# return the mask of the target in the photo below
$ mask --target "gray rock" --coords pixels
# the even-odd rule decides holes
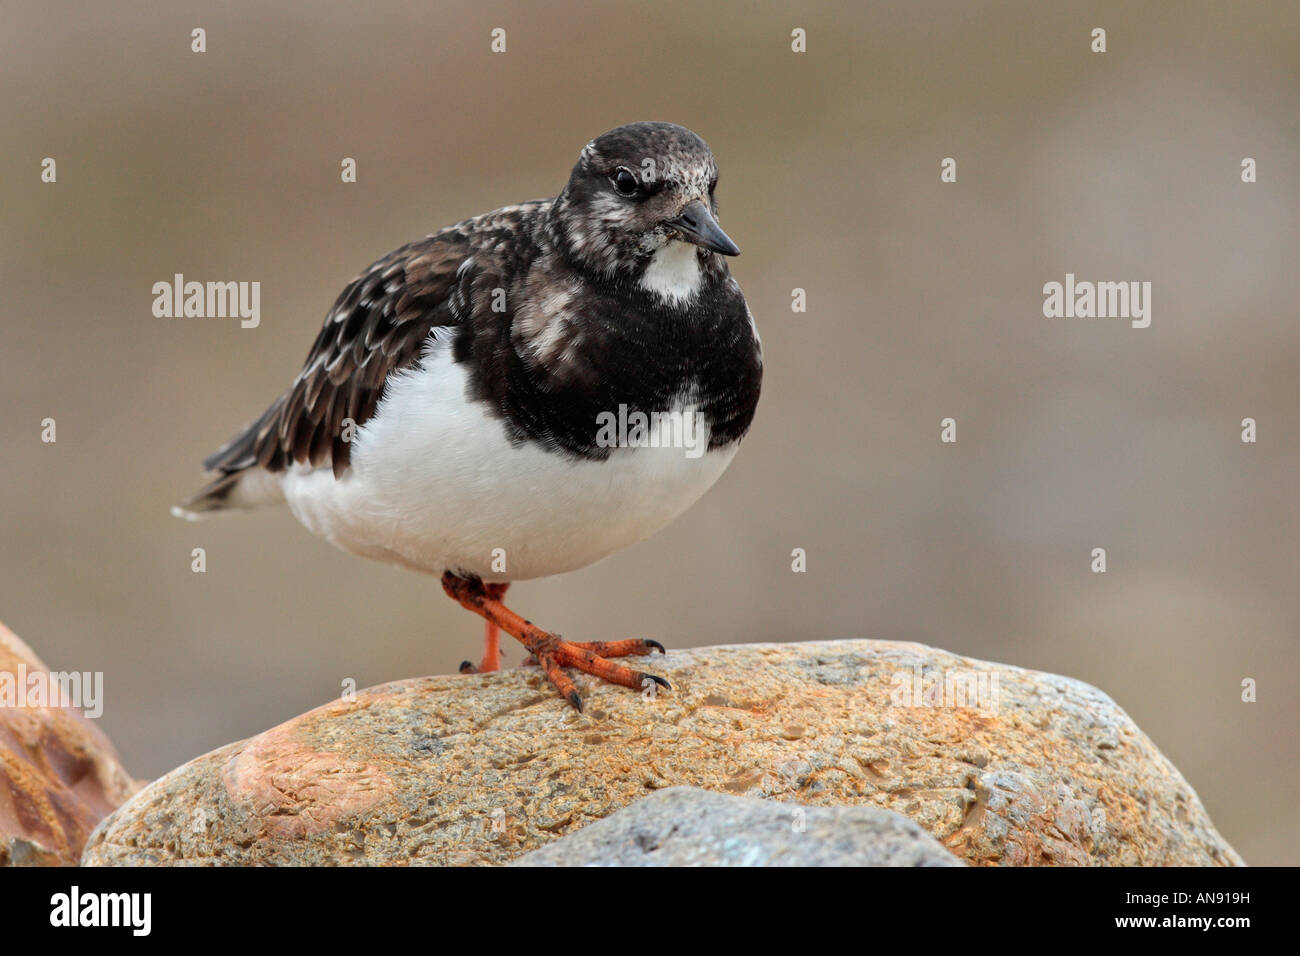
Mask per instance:
[[[917,823],[895,812],[865,806],[813,807],[762,799],[724,795],[689,787],[674,787],[660,791],[578,831],[514,861],[516,866],[965,866]]]

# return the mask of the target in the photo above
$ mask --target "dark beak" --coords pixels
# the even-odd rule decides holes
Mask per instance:
[[[706,249],[728,256],[737,256],[740,252],[738,246],[729,238],[717,223],[707,206],[702,201],[696,200],[687,204],[676,219],[669,220],[669,224],[677,230],[685,240]]]

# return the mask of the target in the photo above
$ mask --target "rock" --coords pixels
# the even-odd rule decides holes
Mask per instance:
[[[806,807],[799,804],[719,794],[690,787],[673,787],[640,799],[609,816],[514,860],[512,866],[958,866],[964,865],[917,823],[895,812],[866,806]]]
[[[680,785],[822,807],[853,805],[893,809],[918,823],[958,857],[972,864],[1240,865],[1240,857],[1219,837],[1193,790],[1126,714],[1102,692],[1074,680],[960,657],[918,644],[859,641],[696,648],[653,657],[653,670],[671,679],[676,691],[651,698],[578,675],[588,708],[579,715],[558,698],[534,667],[483,675],[428,677],[387,684],[318,708],[257,736],[209,753],[155,781],[103,822],[91,836],[83,861],[89,864],[500,864],[547,844],[658,790]]]
[[[87,837],[97,823],[140,787],[120,764],[113,746],[94,723],[73,707],[34,705],[27,695],[28,678],[50,672],[30,648],[0,623],[0,680],[13,697],[0,690],[0,866],[76,865]]]

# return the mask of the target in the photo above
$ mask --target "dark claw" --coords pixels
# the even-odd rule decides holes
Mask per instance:
[[[566,697],[568,701],[579,713],[583,713],[583,703],[582,699],[576,690],[570,692]]]
[[[645,640],[644,643],[651,648],[657,650],[662,654],[666,654],[665,647],[659,642],[652,640]]]
[[[664,678],[651,674],[641,673],[639,677],[643,680],[648,679],[668,690],[672,690],[671,684]]]
[[[459,666],[459,673],[464,674],[475,673],[477,669],[471,661],[465,659]]]

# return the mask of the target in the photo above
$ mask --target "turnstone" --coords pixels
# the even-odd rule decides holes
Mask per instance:
[[[215,479],[173,512],[189,518],[283,500],[303,525],[346,551],[439,576],[447,594],[487,621],[483,672],[499,668],[498,627],[521,641],[562,695],[579,711],[583,703],[565,667],[632,688],[668,682],[611,660],[664,649],[657,641],[568,642],[526,620],[501,603],[510,581],[553,575],[586,566],[653,534],[695,502],[727,468],[752,421],[761,386],[761,346],[751,313],[723,258],[740,252],[716,221],[714,156],[697,134],[670,123],[638,123],[611,130],[585,146],[561,194],[479,215],[399,248],[365,270],[337,297],[297,379],[262,415],[203,463]]]

